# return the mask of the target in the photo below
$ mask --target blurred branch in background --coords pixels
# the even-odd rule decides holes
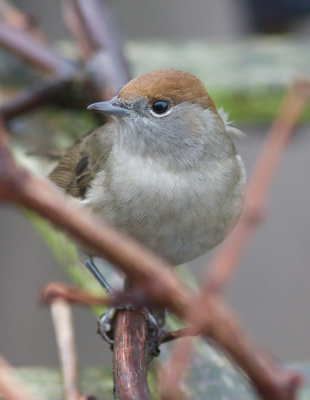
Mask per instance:
[[[51,310],[60,360],[62,368],[64,384],[65,398],[67,400],[79,400],[81,396],[80,396],[78,388],[78,370],[77,357],[74,338],[74,332],[70,304],[63,300],[58,298],[51,301]]]
[[[86,3],[72,0],[62,0],[63,15],[69,29],[76,40],[79,47],[84,66],[78,64],[60,57],[44,43],[39,41],[29,32],[6,22],[0,22],[0,45],[26,62],[51,75],[23,90],[1,108],[3,116],[6,120],[51,101],[60,101],[64,103],[63,97],[67,99],[67,105],[85,108],[90,102],[110,99],[119,88],[129,80],[129,74],[127,65],[122,53],[119,35],[112,35],[118,29],[112,24],[110,6],[106,3],[97,0],[93,0]]]
[[[76,287],[69,286],[59,282],[54,282],[46,285],[43,291],[43,300],[47,303],[51,303],[56,300],[59,299],[63,300],[69,303],[76,303],[82,305],[109,305],[112,303],[109,299],[92,295]]]

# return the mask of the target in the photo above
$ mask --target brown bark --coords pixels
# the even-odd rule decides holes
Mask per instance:
[[[146,338],[147,332],[147,324],[143,315],[138,310],[122,311],[117,312],[116,321],[116,327],[114,339],[113,366],[114,364],[114,400],[133,400],[131,399],[147,400],[151,399],[147,381],[147,342]]]

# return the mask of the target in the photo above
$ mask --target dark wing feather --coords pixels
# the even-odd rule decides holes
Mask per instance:
[[[103,169],[108,158],[116,135],[116,128],[114,122],[108,122],[85,137],[77,142],[73,147],[69,149],[59,163],[49,175],[50,180],[74,197],[84,198],[87,190],[98,172]]]

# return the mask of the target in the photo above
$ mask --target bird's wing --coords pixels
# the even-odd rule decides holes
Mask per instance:
[[[114,122],[108,122],[85,137],[81,139],[71,148],[67,152],[50,174],[49,179],[57,185],[62,188],[73,197],[84,198],[87,190],[98,172],[103,169],[111,151],[114,139],[116,136],[116,128]]]

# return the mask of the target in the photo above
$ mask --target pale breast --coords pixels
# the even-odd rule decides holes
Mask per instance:
[[[130,157],[125,155],[113,161],[113,170],[108,168],[98,174],[87,195],[86,203],[95,213],[103,217],[106,221],[129,234],[173,264],[179,264],[196,258],[212,248],[222,240],[234,226],[241,210],[244,185],[244,174],[241,161],[234,157],[217,165],[212,165],[212,175],[210,167],[204,167],[194,171],[174,172],[166,169],[159,163],[140,157]]]

